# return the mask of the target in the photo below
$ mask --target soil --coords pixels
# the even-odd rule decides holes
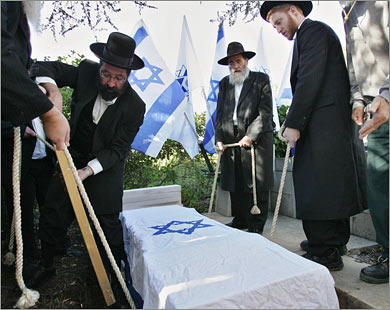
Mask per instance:
[[[107,308],[93,269],[79,229],[75,221],[68,231],[69,236],[72,241],[72,246],[82,252],[82,256],[75,256],[67,255],[56,258],[56,275],[48,279],[46,283],[42,284],[39,288],[40,296],[39,300],[33,308],[38,309],[100,309]],[[12,309],[21,295],[20,291],[15,292],[16,283],[14,267],[2,265],[1,276],[1,309]],[[381,247],[377,245],[355,249],[351,249],[345,254],[355,259],[355,261],[370,264],[376,263],[381,251]],[[2,256],[7,253],[7,249],[3,245],[2,250]]]
[[[81,251],[82,256],[73,256],[68,254],[61,257],[57,257],[55,262],[56,268],[56,275],[50,278],[38,288],[40,295],[39,301],[32,309],[98,309],[107,308],[102,294],[93,269],[79,229],[75,221],[68,231],[68,235],[72,241],[72,247]],[[17,286],[14,267],[2,265],[1,276],[1,309],[9,308],[12,309],[21,295],[20,290],[14,291]],[[7,248],[2,247],[2,256],[7,252]]]

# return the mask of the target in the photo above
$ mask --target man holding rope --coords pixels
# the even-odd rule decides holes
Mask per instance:
[[[293,170],[297,217],[302,219],[303,228],[307,238],[300,246],[308,252],[303,257],[321,264],[334,271],[342,269],[344,265],[341,256],[346,250],[345,246],[348,242],[350,235],[349,217],[359,213],[367,208],[365,171],[365,156],[362,142],[358,139],[357,130],[351,119],[350,93],[348,75],[341,45],[337,36],[327,24],[304,18],[312,11],[312,1],[266,1],[261,6],[260,15],[272,25],[275,29],[289,40],[294,40],[294,48],[290,79],[293,93],[293,98],[285,123],[284,137],[291,147],[296,146]]]
[[[100,64],[85,59],[76,67],[58,62],[37,62],[31,69],[31,75],[51,94],[58,94],[54,97],[60,98],[58,87],[68,86],[74,89],[71,105],[71,121],[70,152],[98,219],[118,266],[125,259],[122,226],[119,220],[119,213],[122,209],[123,177],[125,158],[132,142],[143,122],[145,110],[145,104],[127,82],[131,71],[141,69],[145,64],[134,52],[136,44],[133,38],[118,32],[112,32],[109,37],[107,43],[92,43],[89,48],[100,60]],[[62,182],[59,168],[57,174],[52,178],[46,199],[45,212],[41,216],[39,234],[42,245],[42,258],[38,270],[29,281],[31,287],[37,286],[46,278],[55,273],[54,260],[56,243],[62,240],[64,235],[75,216],[67,193]],[[99,239],[96,238],[105,267],[111,278],[111,285],[117,302],[114,307],[129,307],[118,281]]]
[[[227,47],[227,56],[217,62],[222,65],[229,65],[231,74],[222,79],[219,86],[216,120],[215,138],[218,151],[223,152],[221,159],[221,188],[230,192],[233,220],[228,226],[240,229],[248,228],[249,232],[262,234],[268,212],[268,192],[271,188],[273,183],[272,164],[273,129],[272,122],[272,96],[269,77],[265,74],[258,72],[251,72],[248,67],[248,60],[255,56],[255,52],[245,51],[241,43],[232,41]],[[257,203],[253,198],[252,162],[251,148],[254,144],[255,154],[255,177],[257,197]],[[260,214],[252,214],[251,209],[256,204],[260,210]],[[238,147],[226,148],[226,144],[240,143]]]
[[[1,73],[2,77],[1,88],[1,108],[2,120],[11,122],[13,126],[17,127],[28,123],[35,118],[39,116],[43,124],[46,136],[60,149],[69,144],[69,125],[66,119],[61,112],[61,107],[52,104],[51,97],[46,96],[31,79],[27,72],[31,54],[30,33],[30,29],[26,18],[35,26],[39,28],[40,18],[40,1],[1,1]]]

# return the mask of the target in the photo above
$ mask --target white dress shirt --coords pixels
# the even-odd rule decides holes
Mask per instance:
[[[95,101],[92,113],[92,118],[94,123],[97,124],[108,107],[116,102],[117,98],[115,98],[111,101],[107,101],[102,98],[100,94],[99,93]],[[88,162],[88,166],[93,170],[94,175],[98,174],[99,173],[104,169],[97,158],[95,158]],[[39,84],[44,83],[50,83],[56,85],[55,81],[49,77],[37,77],[35,81]]]

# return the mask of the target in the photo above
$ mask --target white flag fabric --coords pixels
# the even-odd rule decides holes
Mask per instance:
[[[135,71],[133,71],[129,77],[129,82],[137,93],[144,101],[146,105],[146,111],[143,124],[141,127],[132,144],[132,148],[152,157],[156,157],[160,151],[166,139],[171,139],[174,131],[179,121],[185,118],[184,113],[185,106],[187,102],[185,94],[162,58],[159,54],[153,42],[149,32],[142,18],[136,25],[132,36],[136,42],[136,48],[135,52],[141,57],[145,64],[145,68]],[[184,146],[190,144],[189,141],[198,141],[193,134],[189,136],[179,136],[177,141]],[[195,156],[194,152],[190,152],[190,156]]]
[[[222,58],[226,56],[226,42],[224,34],[223,23],[219,25],[217,40],[216,49],[214,60],[214,65],[211,76],[210,81],[210,87],[209,94],[207,100],[206,121],[206,125],[204,139],[203,144],[207,152],[212,153],[216,152],[214,148],[215,142],[215,134],[216,112],[217,102],[219,90],[219,83],[222,78],[229,74],[228,66],[223,66],[218,64],[217,61]]]
[[[271,84],[272,86],[272,74],[266,57],[264,48],[263,31],[263,27],[260,28],[260,33],[258,38],[258,42],[257,46],[256,55],[249,63],[250,64],[253,71],[255,71],[262,72],[266,74],[270,77]],[[279,131],[280,127],[280,124],[274,95],[272,96],[273,100],[273,121],[275,124],[275,131]]]
[[[178,121],[170,138],[177,141],[181,140],[184,148],[186,149],[191,158],[198,154],[199,148],[197,141],[199,136],[193,131],[196,130],[192,101],[192,92],[196,89],[201,87],[198,61],[195,53],[186,18],[184,15],[183,20],[180,47],[179,49],[178,60],[176,68],[176,79],[186,96],[186,104],[181,105],[180,110],[183,115]],[[194,139],[188,139],[186,138],[193,135]],[[186,112],[187,118],[184,114]]]
[[[338,309],[339,305],[334,286],[334,281],[327,268],[297,255],[257,234],[250,233],[235,229],[201,215],[194,209],[176,205],[158,206],[122,211],[119,217],[123,226],[125,250],[129,261],[132,284],[144,301],[143,309],[329,309]]]
[[[292,46],[282,79],[281,83],[280,84],[278,94],[276,100],[277,107],[278,106],[285,105],[290,106],[292,101],[292,91],[290,81],[290,77],[292,58],[293,50],[293,46]]]

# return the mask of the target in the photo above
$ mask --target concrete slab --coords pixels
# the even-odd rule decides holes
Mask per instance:
[[[335,282],[336,289],[339,299],[341,309],[390,309],[389,298],[389,283],[376,285],[363,282],[359,278],[360,270],[368,264],[357,262],[352,258],[347,256],[343,256],[344,267],[341,271],[331,272]],[[304,253],[300,248],[300,243],[305,237],[302,227],[301,221],[287,216],[279,215],[273,239],[272,241],[286,248],[291,251],[300,255]],[[347,246],[348,249],[359,248],[374,245],[376,242],[352,235]],[[264,230],[264,237],[269,238],[272,225],[273,213],[270,211]],[[226,223],[231,222],[232,218],[213,212],[209,217],[222,223]]]

